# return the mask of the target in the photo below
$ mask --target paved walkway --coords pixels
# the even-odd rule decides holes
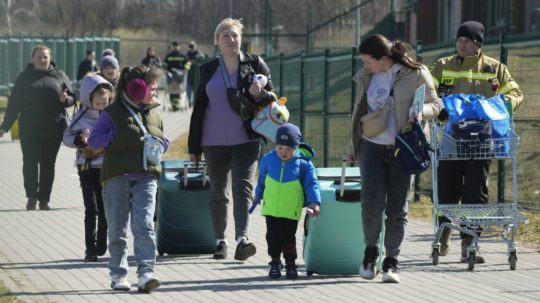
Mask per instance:
[[[161,279],[163,286],[150,295],[138,294],[135,287],[128,293],[110,292],[107,266],[108,256],[101,258],[99,263],[84,263],[83,218],[84,209],[77,175],[73,167],[74,150],[62,147],[58,156],[56,176],[51,201],[52,211],[26,211],[21,169],[22,163],[19,143],[10,141],[8,135],[0,140],[0,201],[0,279],[22,302],[206,302],[339,302],[540,302],[540,254],[519,247],[517,271],[509,271],[505,246],[501,244],[484,244],[481,250],[489,263],[477,265],[473,272],[466,270],[466,264],[458,264],[459,240],[457,235],[453,236],[451,253],[436,267],[432,265],[429,255],[433,229],[430,224],[414,221],[409,224],[401,258],[401,284],[381,284],[379,275],[374,281],[367,281],[355,276],[306,276],[302,259],[299,259],[301,278],[296,281],[282,280],[270,281],[266,278],[267,264],[264,221],[258,213],[253,216],[251,235],[259,250],[258,254],[244,263],[235,261],[231,258],[221,261],[213,260],[210,255],[188,256],[159,256],[155,272]],[[169,137],[178,137],[187,127],[189,113],[166,113],[164,119]],[[136,276],[133,260],[131,257],[129,279],[136,284]],[[298,247],[301,252],[302,230],[300,227],[297,235]],[[228,230],[229,239],[233,238],[234,225],[231,220]],[[234,255],[234,247],[230,247],[229,256]]]

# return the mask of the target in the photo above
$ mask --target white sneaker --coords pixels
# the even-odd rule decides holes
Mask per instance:
[[[359,274],[362,278],[370,280],[374,279],[377,274],[377,272],[375,268],[375,263],[369,263],[366,265],[364,265],[363,263],[360,265]]]
[[[160,282],[158,278],[154,277],[153,273],[149,272],[146,273],[139,277],[138,282],[138,291],[142,293],[149,293],[160,286]]]
[[[111,288],[116,291],[128,291],[131,289],[131,285],[130,283],[125,276],[114,276],[116,277],[112,277]]]
[[[386,257],[383,262],[382,268],[383,270],[383,277],[382,282],[385,283],[398,283],[400,282],[400,278],[398,273],[399,271],[398,262],[397,258],[393,257]]]
[[[400,278],[398,272],[391,268],[387,270],[389,271],[383,271],[383,275],[382,280],[383,283],[400,283]]]

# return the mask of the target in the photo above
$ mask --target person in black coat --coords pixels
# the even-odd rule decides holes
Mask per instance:
[[[24,186],[28,200],[26,206],[27,210],[35,210],[38,200],[40,210],[50,210],[49,203],[54,178],[56,157],[63,138],[63,133],[67,125],[67,115],[66,108],[74,104],[74,95],[70,80],[63,71],[57,69],[51,61],[51,49],[44,45],[36,45],[32,52],[32,61],[16,79],[8,104],[6,114],[0,128],[0,137],[9,130],[17,118],[19,119],[20,137],[20,142],[23,155],[23,168]]]
[[[142,65],[146,65],[144,66],[150,67],[154,66],[160,68],[161,66],[161,61],[159,57],[156,54],[154,47],[148,47],[146,56],[141,62]]]
[[[95,52],[92,50],[87,50],[86,54],[86,58],[80,62],[77,75],[77,81],[79,81],[90,72],[97,72],[98,70],[97,64],[95,60],[95,56],[96,56]]]

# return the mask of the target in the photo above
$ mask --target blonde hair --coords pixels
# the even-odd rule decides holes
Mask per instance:
[[[100,84],[92,91],[89,98],[92,103],[95,96],[102,96],[108,99],[109,103],[110,103],[113,97],[113,92],[106,86]]]
[[[41,44],[35,45],[32,51],[32,56],[33,58],[36,53],[36,52],[41,51],[47,50],[49,54],[49,56],[52,56],[52,52],[50,48],[48,46]]]
[[[216,40],[213,42],[217,45],[218,43],[219,35],[226,29],[232,26],[235,26],[239,31],[242,36],[243,32],[244,27],[242,23],[242,19],[225,18],[217,26],[214,33],[214,39]]]

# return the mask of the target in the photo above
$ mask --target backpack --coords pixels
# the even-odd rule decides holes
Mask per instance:
[[[427,170],[431,162],[429,152],[433,150],[428,143],[422,128],[420,122],[416,121],[400,131],[396,137],[395,142],[396,149],[394,155],[400,161],[405,172],[409,174],[419,174]]]

